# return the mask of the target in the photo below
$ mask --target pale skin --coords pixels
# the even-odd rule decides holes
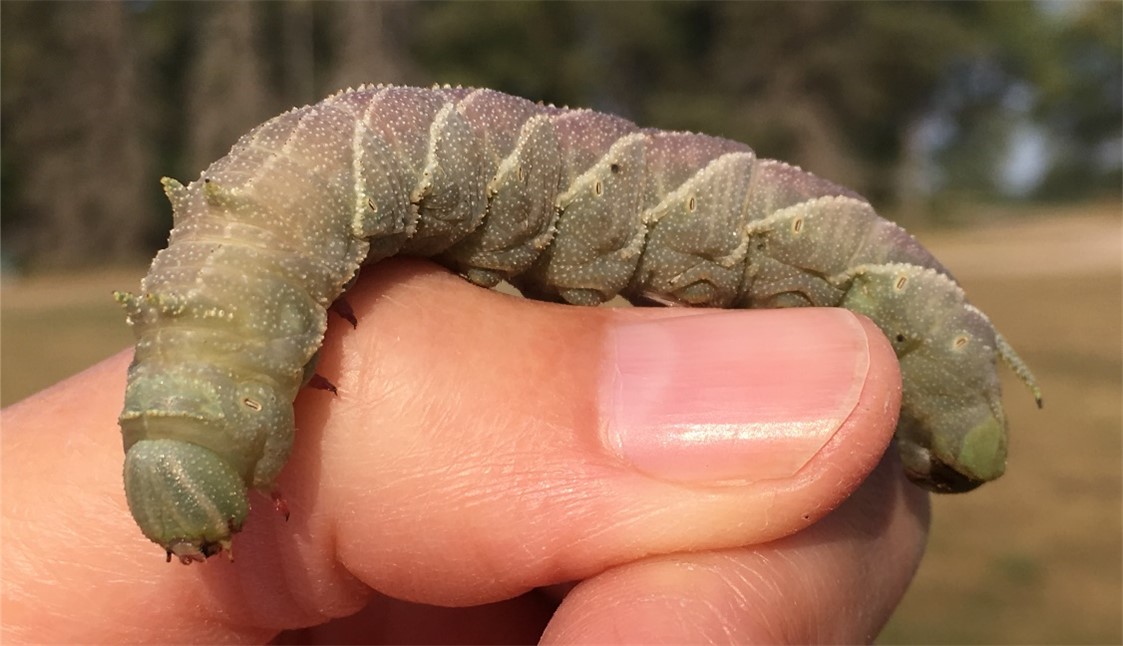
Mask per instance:
[[[901,390],[892,348],[869,321],[846,313],[825,318],[808,309],[781,313],[856,339],[865,357],[862,370],[835,386],[858,397],[824,444],[794,474],[702,482],[695,464],[688,484],[646,474],[605,448],[600,390],[605,339],[620,324],[679,316],[668,309],[618,312],[522,301],[477,288],[426,263],[399,260],[370,271],[346,297],[360,323],[356,329],[334,316],[317,372],[338,386],[339,395],[306,388],[297,400],[297,446],[277,485],[292,515],[286,523],[259,494],[244,531],[235,538],[233,563],[221,556],[187,567],[165,561],[162,550],[140,535],[129,514],[121,487],[121,445],[117,424],[130,350],[3,411],[3,642],[179,642],[333,642],[750,643],[864,642],[875,637],[904,593],[923,551],[928,521],[928,495],[906,481],[894,450],[886,451]],[[803,365],[791,369],[812,382],[824,367]],[[721,315],[759,317],[757,311]]]

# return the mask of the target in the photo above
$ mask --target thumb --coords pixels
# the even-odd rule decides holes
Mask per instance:
[[[839,505],[876,465],[894,431],[900,381],[893,352],[873,323],[841,310],[733,312],[580,308],[528,302],[473,287],[429,265],[408,262],[382,265],[347,296],[359,320],[357,329],[336,320],[318,370],[339,387],[339,397],[306,390],[298,401],[298,444],[280,485],[289,499],[294,521],[268,520],[277,552],[265,558],[308,561],[310,545],[371,587],[398,598],[440,605],[467,605],[507,598],[533,587],[585,578],[612,566],[648,555],[760,543],[799,531]],[[244,542],[238,549],[239,565],[253,548]],[[338,571],[334,563],[308,564]]]

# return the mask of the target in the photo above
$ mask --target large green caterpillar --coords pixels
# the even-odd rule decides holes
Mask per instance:
[[[138,340],[120,421],[126,450],[125,487],[130,509],[144,534],[186,563],[226,549],[248,513],[247,488],[269,491],[293,444],[293,398],[309,377],[326,328],[326,309],[346,290],[361,266],[400,253],[430,257],[484,287],[508,279],[529,296],[595,306],[619,294],[632,301],[716,307],[841,306],[867,315],[883,329],[898,353],[904,384],[898,443],[907,473],[915,482],[937,491],[966,491],[1003,474],[1008,440],[995,361],[1001,356],[1040,398],[1029,370],[938,261],[901,228],[881,218],[855,193],[775,160],[762,160],[741,143],[697,134],[642,129],[618,116],[541,105],[486,89],[377,87],[343,91],[317,104],[286,112],[251,131],[189,186],[163,179],[175,216],[168,247],[157,255],[138,295],[118,293]]]

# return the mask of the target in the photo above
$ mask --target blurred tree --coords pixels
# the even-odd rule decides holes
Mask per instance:
[[[150,150],[143,144],[143,108],[139,77],[145,73],[130,39],[132,24],[124,5],[109,3],[1,3],[0,8],[3,90],[0,94],[2,103],[3,169],[2,213],[5,263],[14,261],[13,256],[46,268],[109,260],[141,247],[146,225],[135,217],[137,204],[143,201],[141,187],[133,180],[147,169]]]
[[[421,6],[406,46],[423,68],[429,72],[431,82],[488,87],[537,100],[562,103],[574,97],[572,80],[566,68],[574,53],[577,38],[573,3],[490,2],[474,3],[445,3],[426,3]],[[580,79],[582,84],[594,79]]]
[[[1052,24],[1056,26],[1056,33],[1041,41],[1049,48],[1050,59],[1045,69],[1032,76],[1041,98],[1034,115],[1051,139],[1051,164],[1035,194],[1040,197],[1072,199],[1087,195],[1091,191],[1118,196],[1123,168],[1123,53],[1123,4],[1116,2],[1086,3],[1077,8],[1062,7]]]
[[[763,155],[787,159],[863,191],[881,202],[903,190],[896,171],[905,150],[905,140],[934,93],[946,64],[971,43],[970,12],[948,4],[848,3],[671,3],[488,4],[485,12],[475,4],[428,4],[418,37],[426,44],[423,61],[440,78],[451,77],[549,101],[584,105],[621,113],[646,125],[703,131],[748,142]]]
[[[418,75],[401,42],[403,34],[408,33],[415,22],[418,6],[411,3],[385,2],[369,3],[347,2],[328,5],[324,8],[330,9],[330,42],[333,53],[329,85],[321,92],[326,94],[339,89],[370,83],[408,83]]]
[[[951,5],[930,3],[855,3],[801,4],[791,8],[775,3],[725,5],[710,62],[716,74],[740,101],[742,116],[731,134],[754,142],[762,154],[788,159],[822,175],[856,188],[878,203],[911,198],[901,194],[916,188],[899,179],[899,172],[912,173],[912,168],[902,166],[908,135],[928,104],[948,60],[963,50],[970,38],[961,9]]]
[[[278,112],[276,94],[266,83],[266,62],[260,59],[265,46],[260,34],[265,6],[247,2],[231,2],[206,5],[208,11],[199,31],[189,73],[189,90],[185,97],[188,108],[190,166],[200,170],[228,151],[237,138],[254,126]]]
[[[976,2],[882,3],[369,2],[321,3],[299,0],[277,3],[37,3],[8,0],[0,4],[0,121],[0,208],[5,262],[71,265],[148,255],[171,221],[155,180],[164,173],[191,180],[248,129],[289,106],[312,102],[337,89],[366,82],[445,83],[486,86],[537,100],[611,111],[646,126],[702,131],[747,142],[763,156],[785,159],[859,190],[881,205],[917,216],[930,212],[934,193],[958,199],[1006,199],[1012,196],[1075,197],[1106,191],[1118,197],[1123,169],[1123,5],[1117,2],[1087,3]]]
[[[317,96],[315,81],[316,80],[313,5],[309,0],[292,0],[275,5],[279,11],[281,20],[280,36],[281,44],[279,55],[284,71],[282,79],[282,99],[286,104],[301,105],[315,101]]]
[[[941,171],[937,189],[946,194],[964,194],[971,199],[1031,197],[1061,199],[1106,195],[1119,198],[1123,176],[1123,4],[1108,2],[1079,3],[983,3],[973,10],[975,35],[971,48],[951,61],[929,106],[929,117],[937,121],[944,132],[931,153]],[[1010,170],[1026,175],[1011,182]]]

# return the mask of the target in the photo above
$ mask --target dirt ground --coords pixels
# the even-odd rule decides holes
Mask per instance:
[[[1037,411],[1021,384],[1008,372],[1003,383],[1012,432],[1008,475],[966,496],[935,496],[929,552],[911,589],[879,641],[883,643],[1123,643],[1123,477],[1123,277],[1121,271],[1123,232],[1118,204],[1099,213],[1041,219],[923,237],[926,245],[956,273],[975,304],[986,311],[1036,373],[1044,394],[1045,408]]]
[[[965,496],[936,497],[929,552],[910,591],[879,641],[888,643],[1123,643],[1123,253],[1120,205],[1107,206],[1039,210],[1041,215],[997,221],[987,226],[917,236],[960,278],[973,302],[987,312],[1036,373],[1044,392],[1045,408],[1039,412],[1014,376],[1006,374],[1006,403],[1013,435],[1007,476]],[[123,348],[132,342],[110,290],[135,288],[143,269],[5,280],[0,285],[0,404],[10,404]]]

